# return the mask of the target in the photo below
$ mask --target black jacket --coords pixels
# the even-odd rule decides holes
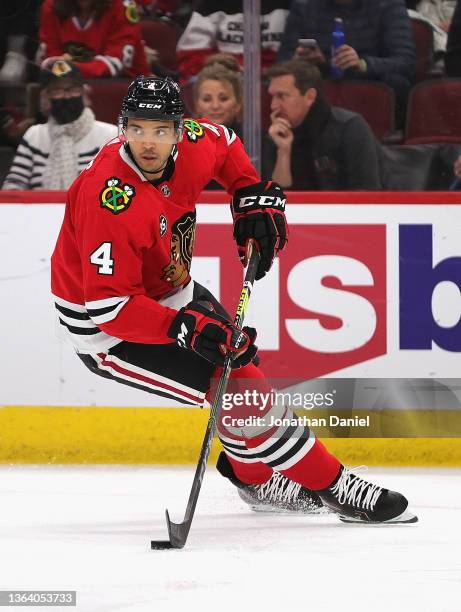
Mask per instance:
[[[448,33],[447,46],[445,57],[445,64],[447,75],[450,77],[461,77],[461,0],[458,0],[456,6]]]
[[[328,61],[331,54],[331,36],[334,26],[334,18],[339,16],[343,19],[346,43],[354,48],[367,64],[367,73],[361,73],[356,70],[347,70],[347,76],[379,80],[392,73],[402,75],[411,81],[416,71],[416,55],[410,20],[408,16],[404,0],[356,0],[350,7],[335,5],[334,0],[294,0],[291,6],[278,58],[280,62],[291,59],[298,43],[298,38],[315,38]]]
[[[347,190],[381,190],[379,159],[379,146],[369,126],[361,115],[341,108],[330,107],[322,98],[318,98],[301,125],[294,130],[294,139],[292,148],[291,167],[293,184],[287,188],[295,190],[322,190],[326,191]],[[271,179],[276,160],[277,149],[271,138],[267,135],[263,149],[263,178]]]

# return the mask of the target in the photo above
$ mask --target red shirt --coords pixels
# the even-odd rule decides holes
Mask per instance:
[[[83,352],[101,352],[123,340],[140,343],[172,343],[166,333],[177,312],[158,302],[189,283],[195,231],[195,205],[204,186],[214,177],[232,194],[239,188],[255,183],[260,180],[236,134],[225,127],[203,121],[187,120],[184,139],[174,148],[160,183],[155,186],[144,177],[132,160],[120,139],[113,140],[104,147],[89,167],[81,173],[68,191],[64,220],[52,258],[52,289],[59,318],[59,334]]]
[[[53,0],[44,0],[39,34],[43,59],[69,53],[85,78],[122,76],[129,77],[151,74],[146,60],[136,4],[131,0],[113,0],[111,5],[98,20],[91,18],[83,27],[76,16],[60,21],[53,8]]]

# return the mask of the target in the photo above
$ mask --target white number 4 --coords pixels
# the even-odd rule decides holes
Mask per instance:
[[[112,275],[114,271],[114,261],[111,256],[112,243],[108,242],[103,242],[90,256],[90,260],[91,264],[98,266],[98,274],[107,275]]]

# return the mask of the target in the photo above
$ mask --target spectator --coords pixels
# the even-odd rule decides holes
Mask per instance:
[[[204,67],[198,75],[194,87],[195,110],[198,117],[205,117],[213,122],[232,128],[240,137],[242,130],[241,121],[242,99],[242,80],[240,67],[235,58],[224,54],[217,54],[208,58]]]
[[[271,124],[264,148],[263,159],[263,177],[271,177],[284,188],[303,190],[379,190],[381,186],[379,166],[378,145],[370,128],[361,115],[341,108],[330,107],[321,95],[321,76],[318,68],[304,61],[292,60],[275,66],[268,70],[269,90],[271,97]]]
[[[206,57],[217,52],[229,53],[235,56],[241,65],[243,61],[243,0],[236,1],[226,0],[222,2],[215,0],[204,0],[193,12],[189,22],[178,43],[177,50],[180,74],[186,80],[195,75],[202,69]],[[289,0],[268,0],[261,4],[261,57],[263,70],[272,65],[278,52],[288,13]]]
[[[409,10],[410,17],[422,19],[427,22],[432,26],[434,33],[434,52],[441,54],[446,51],[447,39],[447,35],[456,4],[456,0],[421,0],[417,5],[415,10]]]
[[[329,75],[331,68],[331,37],[335,17],[342,17],[347,44],[343,45],[337,50],[334,60],[335,65],[342,69],[346,78],[361,78],[385,82],[393,88],[396,94],[399,124],[402,124],[407,99],[416,68],[416,55],[410,20],[403,0],[319,0],[293,0],[279,54],[279,60],[284,61],[291,59],[305,59],[318,65],[323,75]],[[302,38],[312,38],[317,40],[319,48],[314,50],[299,46],[297,41]]]
[[[129,77],[150,74],[144,50],[144,44],[140,30],[138,10],[134,0],[45,0],[42,10],[42,19],[40,29],[40,39],[41,45],[40,54],[42,58],[62,59],[74,62],[85,78],[125,76]]]
[[[42,69],[40,75],[40,83],[43,89],[45,102],[49,108],[49,117],[47,123],[34,125],[27,130],[17,149],[12,165],[3,185],[3,189],[45,190],[66,189],[86,166],[104,144],[116,136],[118,131],[116,126],[96,121],[92,110],[84,106],[83,85],[80,71],[75,65],[64,60],[55,60],[50,63],[46,69]]]
[[[448,77],[461,77],[461,0],[457,0],[457,2],[451,23],[448,33],[447,45],[447,49],[445,57],[445,66]]]

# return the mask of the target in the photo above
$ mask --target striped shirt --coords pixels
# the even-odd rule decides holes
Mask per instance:
[[[1,189],[10,190],[39,190],[44,189],[43,182],[43,177],[47,164],[52,145],[47,124],[38,124],[29,128],[25,133],[19,144],[12,164]],[[78,174],[84,169],[97,153],[101,147],[117,135],[117,126],[95,120],[93,127],[87,135],[75,143],[76,150],[78,157]]]

